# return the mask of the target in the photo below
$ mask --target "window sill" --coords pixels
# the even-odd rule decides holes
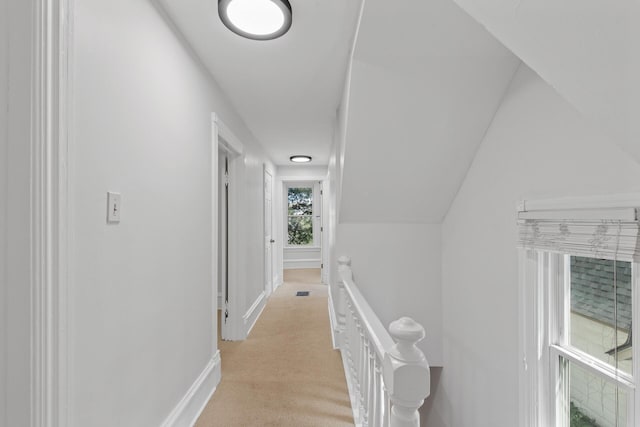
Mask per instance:
[[[315,251],[321,249],[321,247],[319,246],[308,246],[304,245],[294,246],[289,245],[284,247],[285,250],[291,250],[310,251]]]

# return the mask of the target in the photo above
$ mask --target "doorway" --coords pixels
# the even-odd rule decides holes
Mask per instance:
[[[322,202],[323,194],[321,181],[308,181],[296,180],[296,181],[283,181],[283,197],[284,201],[283,210],[284,214],[283,253],[283,270],[304,269],[319,269],[323,268],[322,249],[324,227],[322,219]]]
[[[214,190],[212,211],[213,215],[213,261],[214,269],[213,280],[214,284],[213,293],[216,308],[220,310],[220,324],[219,328],[222,340],[239,340],[244,339],[242,314],[239,309],[242,296],[239,279],[238,247],[240,227],[238,223],[239,210],[241,171],[243,160],[243,146],[214,113],[213,118],[213,163]]]
[[[229,271],[229,182],[229,155],[227,151],[219,147],[218,152],[218,223],[217,227],[218,231],[218,235],[217,244],[218,244],[217,271],[218,306],[221,312],[220,319],[221,325],[225,326],[228,322],[229,316],[229,286],[230,282]],[[221,332],[222,338],[225,339],[228,334]]]
[[[270,296],[274,289],[275,277],[274,258],[273,247],[276,242],[274,237],[273,228],[273,173],[269,171],[265,164],[264,169],[264,253],[265,257],[264,262],[264,283],[265,281],[264,290],[266,295]]]

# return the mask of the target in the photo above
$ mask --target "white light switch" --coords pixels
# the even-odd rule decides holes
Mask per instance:
[[[120,223],[121,207],[121,196],[119,193],[107,192],[107,205],[108,209],[107,216],[107,223]]]

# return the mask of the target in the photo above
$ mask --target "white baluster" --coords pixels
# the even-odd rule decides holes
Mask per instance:
[[[351,258],[347,256],[340,256],[338,260],[338,266],[339,264],[338,270],[339,272],[343,270],[340,270],[346,268],[351,269]]]
[[[391,402],[390,427],[419,427],[420,421],[418,410],[430,393],[430,370],[429,365],[422,351],[416,347],[416,343],[423,339],[425,335],[424,328],[412,319],[407,317],[403,317],[391,323],[389,330],[391,336],[396,343],[385,356],[384,365],[384,380]]]
[[[381,407],[381,401],[380,384],[379,377],[380,373],[378,359],[376,352],[372,352],[372,394],[370,398],[371,405],[370,406],[370,425],[376,427],[381,425],[381,419],[380,415]]]
[[[352,342],[351,338],[352,330],[352,321],[350,307],[350,302],[347,300],[345,300],[345,330],[343,340],[343,344],[347,354],[348,358],[348,362],[350,363],[351,355],[351,350]]]
[[[352,379],[352,382],[356,388],[357,387],[356,380],[355,382],[356,374],[355,364],[356,346],[356,342],[355,338],[356,334],[355,317],[352,305],[349,301],[348,310],[349,329],[348,340],[349,340],[348,355],[349,373]]]
[[[385,427],[385,416],[386,412],[385,407],[388,401],[385,394],[383,378],[382,377],[382,361],[376,354],[376,375],[378,399],[378,425]]]
[[[383,392],[383,427],[389,427],[390,425],[390,408],[391,408],[389,395],[387,391],[385,385]]]
[[[370,379],[369,356],[369,340],[367,335],[363,332],[363,375],[363,391],[362,395],[363,417],[363,426],[365,427],[369,426],[368,422],[369,412],[369,389],[370,385],[369,381]]]
[[[339,348],[342,348],[342,342],[345,338],[346,332],[346,317],[347,311],[346,307],[347,303],[347,295],[343,281],[339,279],[338,284],[338,294],[336,311],[336,315],[338,326],[337,343]],[[351,278],[352,277],[351,268],[351,258],[343,256],[338,259],[338,270],[340,273],[348,271]]]
[[[368,350],[368,359],[367,382],[367,415],[368,425],[372,426],[376,426],[374,421],[375,417],[375,409],[376,411],[375,398],[376,395],[375,390],[375,379],[374,358],[373,343],[370,342]]]
[[[357,365],[357,379],[358,387],[357,400],[359,407],[360,422],[363,422],[364,418],[363,385],[363,372],[364,370],[363,363],[364,343],[362,326],[360,318],[356,318],[356,322],[358,335],[357,340],[358,344]]]
[[[359,424],[361,420],[361,411],[359,405],[360,399],[359,364],[360,339],[359,330],[359,320],[355,311],[355,309],[352,304],[350,307],[351,310],[352,322],[351,348],[352,352],[351,366],[352,382],[354,386],[354,402],[358,416],[357,423]]]

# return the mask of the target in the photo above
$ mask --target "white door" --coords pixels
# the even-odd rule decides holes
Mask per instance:
[[[244,285],[239,279],[239,265],[238,258],[241,242],[239,238],[240,225],[238,218],[241,210],[242,190],[236,183],[242,182],[244,157],[242,156],[243,148],[241,143],[219,119],[214,113],[212,127],[214,144],[219,149],[215,151],[218,157],[215,161],[217,196],[214,208],[216,221],[214,236],[215,253],[217,260],[217,276],[219,301],[221,338],[225,340],[241,340],[247,338],[239,302],[244,300]]]
[[[264,258],[265,290],[266,294],[270,295],[273,290],[273,245],[275,241],[273,238],[272,203],[272,193],[273,179],[271,174],[265,167],[264,172],[264,242],[265,248],[264,252],[265,260]]]
[[[317,228],[319,236],[318,240],[318,244],[320,247],[320,258],[321,262],[320,266],[321,270],[321,282],[326,284],[325,277],[325,262],[324,233],[324,193],[323,182],[319,180],[318,186],[319,190],[316,198],[318,202],[317,203],[317,208],[318,228]]]
[[[218,216],[219,220],[218,227],[218,274],[219,292],[221,315],[221,331],[222,339],[226,340],[231,339],[231,333],[229,321],[229,284],[230,280],[229,261],[229,159],[228,154],[221,149],[219,157],[219,204],[218,202],[219,209]]]

